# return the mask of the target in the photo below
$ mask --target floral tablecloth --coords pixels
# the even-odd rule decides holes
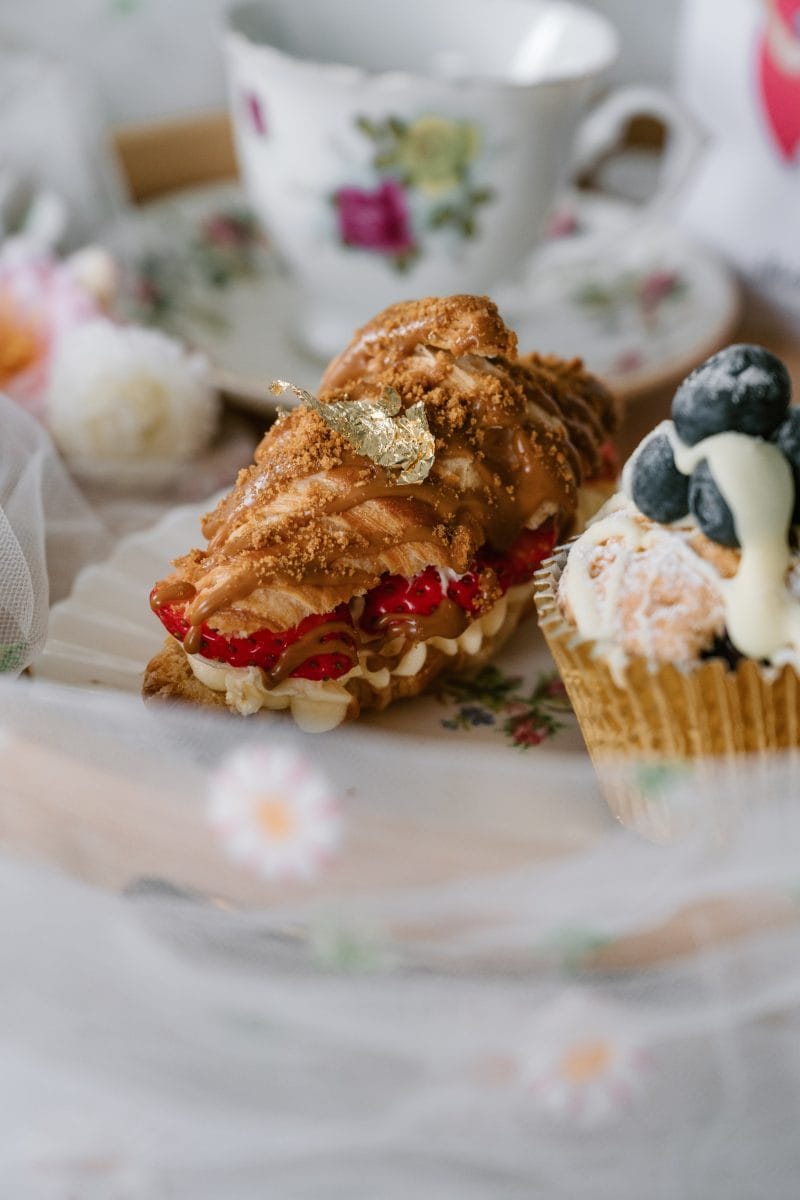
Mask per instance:
[[[653,846],[610,824],[586,759],[458,744],[446,785],[430,787],[429,744],[403,735],[404,772],[389,770],[398,748],[366,725],[323,743],[289,729],[145,708],[137,696],[8,678],[0,686],[0,919],[6,981],[0,990],[1,1176],[9,1194],[24,1200],[250,1199],[268,1194],[286,1200],[423,1195],[431,1200],[640,1199],[642,1193],[733,1200],[794,1198],[798,1173],[800,945],[796,761],[699,780],[683,773],[672,799],[694,831],[671,846]],[[471,723],[506,699],[496,679],[480,699],[459,697],[451,721]],[[125,525],[149,514],[120,498],[97,502],[97,511]],[[546,686],[537,703],[557,721],[559,696]],[[59,517],[92,522],[61,495]]]

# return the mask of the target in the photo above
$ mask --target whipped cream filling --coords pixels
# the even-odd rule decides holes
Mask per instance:
[[[615,614],[625,581],[627,556],[620,553],[604,573],[602,595],[592,576],[591,548],[618,538],[630,554],[649,547],[655,539],[671,535],[677,552],[692,557],[694,569],[712,579],[723,604],[725,627],[733,645],[745,656],[774,663],[796,661],[800,655],[800,602],[789,585],[792,554],[788,536],[794,503],[794,486],[790,466],[777,445],[736,432],[723,432],[688,447],[678,436],[671,421],[663,422],[651,436],[664,433],[669,437],[677,470],[688,476],[705,459],[715,483],[731,511],[741,549],[737,571],[730,580],[722,578],[712,565],[691,549],[687,538],[699,528],[692,517],[666,526],[648,526],[635,519],[638,511],[630,500],[615,497],[572,547],[560,585],[580,635],[597,642],[616,670],[624,666],[625,648],[615,643]],[[623,487],[630,497],[632,458],[623,472]]]
[[[193,675],[205,686],[216,692],[225,693],[226,705],[244,716],[252,715],[262,709],[277,711],[289,709],[298,726],[306,732],[325,732],[339,725],[345,718],[352,699],[339,680],[316,681],[293,678],[285,680],[272,689],[265,687],[263,670],[256,666],[236,667],[206,659],[199,655],[186,654]]]
[[[497,636],[506,622],[513,624],[532,596],[534,585],[532,581],[509,589],[491,609],[474,620],[459,637],[452,639],[434,637],[413,645],[392,669],[369,670],[365,662],[373,651],[360,651],[358,662],[351,671],[337,679],[316,681],[290,677],[271,689],[265,686],[264,674],[259,667],[235,667],[187,653],[188,664],[197,680],[212,690],[225,694],[226,703],[242,715],[252,715],[261,709],[290,711],[297,725],[305,732],[327,732],[343,722],[354,699],[346,686],[351,680],[363,680],[377,691],[387,688],[393,678],[413,677],[424,667],[430,648],[438,649],[450,658],[461,652],[474,656],[481,650],[486,639]]]

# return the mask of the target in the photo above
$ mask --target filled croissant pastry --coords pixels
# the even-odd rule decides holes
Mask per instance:
[[[151,592],[151,605],[171,636],[145,671],[144,694],[226,706],[243,714],[288,708],[300,727],[317,732],[426,689],[442,671],[469,671],[483,664],[532,608],[532,574],[558,541],[576,526],[582,491],[609,476],[609,438],[618,420],[616,406],[606,389],[575,363],[517,354],[516,338],[486,297],[455,296],[397,304],[369,322],[324,373],[318,398],[303,392],[301,404],[277,420],[257,448],[253,465],[240,473],[234,488],[201,523],[208,544],[175,561],[175,571]]]

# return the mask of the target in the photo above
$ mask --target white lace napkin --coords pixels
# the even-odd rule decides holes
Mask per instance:
[[[67,474],[43,428],[19,407],[0,393],[0,672],[19,673],[35,658],[45,642],[49,604],[65,595],[79,566],[109,551],[109,538],[102,525]]]

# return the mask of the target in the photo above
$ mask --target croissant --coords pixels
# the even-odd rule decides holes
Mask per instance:
[[[243,714],[288,708],[301,728],[319,731],[427,688],[441,672],[475,670],[502,644],[532,607],[532,574],[560,538],[574,527],[583,484],[608,474],[609,439],[619,419],[616,403],[604,386],[585,371],[580,362],[517,354],[516,338],[486,297],[454,296],[397,304],[370,321],[325,371],[318,396],[277,418],[231,491],[201,522],[207,545],[174,561],[175,571],[152,590],[151,605],[171,637],[145,670],[144,695],[226,706]],[[376,440],[352,435],[373,419],[392,424],[390,400],[409,429],[414,417],[425,463],[404,474],[367,449]]]

